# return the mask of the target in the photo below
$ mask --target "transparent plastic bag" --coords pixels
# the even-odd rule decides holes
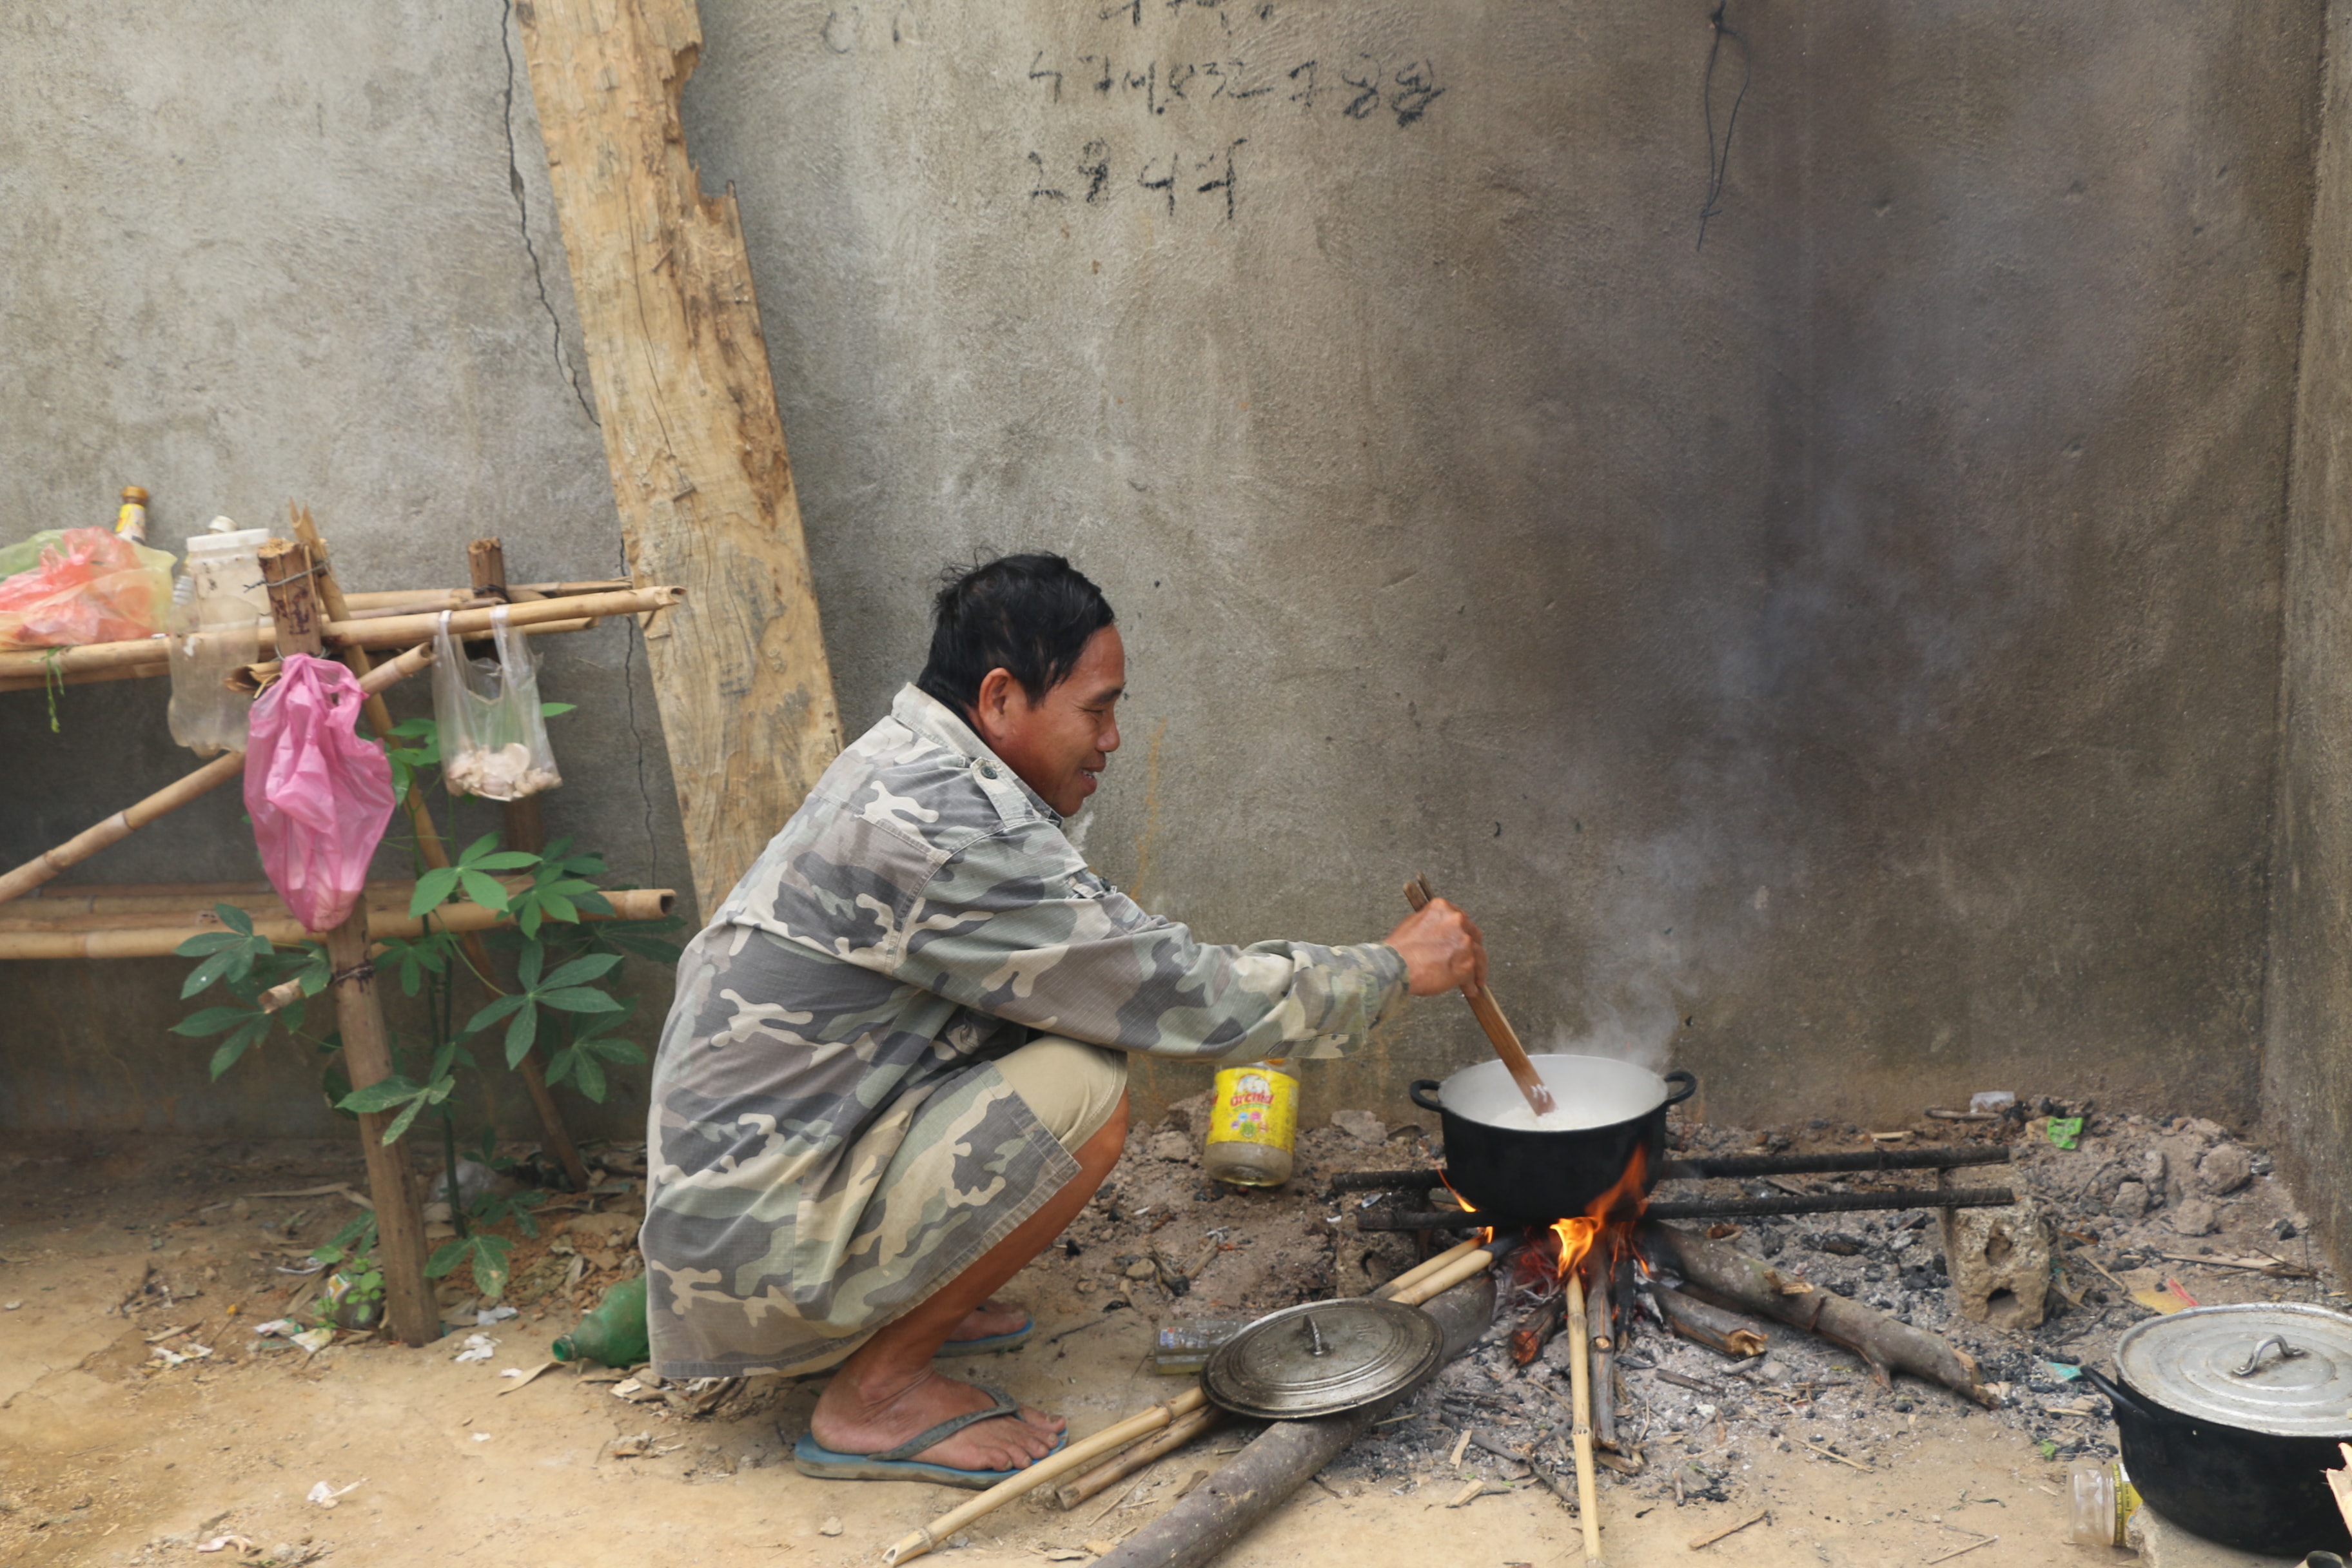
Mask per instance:
[[[242,790],[267,876],[278,895],[310,931],[330,930],[347,917],[364,889],[369,865],[394,806],[390,764],[380,745],[358,738],[355,728],[364,699],[356,678],[341,665],[299,653],[285,658],[282,675],[253,703]]]
[[[164,629],[172,589],[173,556],[100,528],[44,531],[0,552],[0,648],[77,646],[144,638]]]
[[[247,613],[208,621],[205,616],[221,612],[193,596],[193,580],[184,576],[175,589],[167,644],[172,690],[167,717],[173,741],[204,754],[246,748],[253,697],[228,688],[228,677],[236,668],[254,662],[258,657],[258,619]],[[228,609],[247,609],[242,601],[228,601]]]
[[[434,697],[444,777],[450,792],[501,801],[520,799],[559,785],[562,782],[547,736],[537,682],[538,662],[522,636],[509,628],[506,605],[492,610],[497,659],[465,661],[448,631],[450,612],[443,612],[436,636]]]

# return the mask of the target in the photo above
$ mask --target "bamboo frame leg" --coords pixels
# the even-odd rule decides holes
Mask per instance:
[[[585,1191],[590,1184],[585,1166],[546,1080],[536,1047],[517,1067],[550,1152],[557,1157],[573,1191]],[[294,525],[298,537],[310,549],[316,583],[331,620],[347,619],[349,607],[332,571],[325,543],[307,507],[296,512]],[[419,793],[412,788],[402,802],[423,860],[429,868],[444,868],[451,863],[446,844]],[[459,940],[467,960],[494,996],[500,989],[489,978],[494,970],[487,945],[478,933],[467,932]],[[378,696],[371,696],[362,710],[371,727],[392,746],[389,709]],[[370,669],[367,651],[347,646],[339,654],[356,674],[364,677]]]
[[[422,1215],[404,1149],[383,1142],[389,1115],[362,1114],[361,1137],[378,1226],[377,1262],[384,1279],[388,1324],[394,1336],[412,1345],[422,1345],[440,1337],[437,1306],[425,1269],[427,1257]],[[354,1089],[386,1079],[394,1071],[387,1032],[370,961],[366,901],[362,896],[346,919],[324,935],[346,1068]],[[320,654],[318,601],[310,574],[310,552],[302,544],[272,540],[258,552],[281,651]]]

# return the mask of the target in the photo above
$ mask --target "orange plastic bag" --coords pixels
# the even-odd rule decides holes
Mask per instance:
[[[4,552],[20,561],[37,548],[37,563],[0,580],[0,648],[71,646],[140,639],[163,630],[170,600],[173,557],[97,527],[46,531]]]

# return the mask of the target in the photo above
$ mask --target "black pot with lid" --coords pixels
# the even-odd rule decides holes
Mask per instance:
[[[2336,1445],[2352,1438],[2352,1316],[2306,1305],[2258,1303],[2194,1309],[2141,1322],[2117,1342],[2114,1379],[2086,1365],[2082,1375],[2114,1403],[2124,1466],[2147,1507],[2196,1535],[2244,1551],[2285,1555],[2352,1549],[2352,1541],[2324,1474],[2345,1464]]]

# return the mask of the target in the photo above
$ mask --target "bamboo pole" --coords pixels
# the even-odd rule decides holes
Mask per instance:
[[[17,898],[161,816],[242,774],[243,752],[226,752],[187,775],[38,857],[0,875],[0,905]],[[361,681],[363,691],[380,691],[431,664],[434,654],[428,642],[380,667]]]
[[[354,610],[396,609],[415,613],[469,607],[477,598],[472,589],[429,589],[422,590],[354,591],[345,594],[346,603]],[[575,582],[542,583],[509,585],[509,593],[517,601],[571,596],[586,594],[625,591],[634,585],[627,578]]]
[[[385,1145],[392,1117],[383,1112],[362,1112],[358,1121],[377,1225],[376,1259],[385,1283],[386,1321],[394,1337],[419,1346],[439,1337],[438,1308],[425,1270],[427,1253],[423,1221],[404,1151]],[[380,999],[374,992],[366,902],[362,898],[344,919],[324,934],[345,1068],[355,1091],[391,1078],[395,1068]],[[281,651],[320,656],[320,626],[323,621],[312,579],[310,552],[302,543],[272,539],[257,551]]]
[[[684,603],[686,591],[674,585],[573,595],[451,612],[449,629],[452,637],[478,638],[490,635],[495,613],[504,607],[510,629],[569,618],[598,618],[657,611]],[[332,646],[355,646],[371,648],[399,647],[435,636],[441,611],[356,622],[330,623],[324,633]]]
[[[555,1155],[574,1192],[585,1191],[590,1184],[585,1166],[545,1078],[545,1072],[535,1046],[516,1064],[549,1152]],[[297,535],[310,548],[318,586],[331,618],[343,620],[348,607],[314,520],[306,506],[296,514]],[[445,868],[451,864],[447,849],[418,788],[411,787],[403,800],[420,857],[430,868]],[[460,938],[466,960],[493,995],[503,994],[489,977],[493,971],[488,950],[478,933],[468,932]],[[368,722],[387,747],[396,744],[389,710],[380,696],[369,696],[363,711]],[[342,650],[341,657],[356,674],[364,677],[371,664],[366,650],[352,646]]]
[[[1590,1564],[1601,1561],[1591,1415],[1591,1340],[1581,1269],[1570,1271],[1567,1283],[1573,1417],[1572,1436],[1585,1558]]]
[[[43,650],[0,651],[0,681],[20,680],[34,688],[54,678],[87,681],[100,672],[136,668],[160,674],[169,668],[163,638],[147,638]],[[656,611],[684,602],[683,588],[657,586],[603,591],[518,602],[508,608],[510,628],[575,618],[589,619]],[[441,610],[352,618],[323,617],[318,632],[326,647],[337,649],[353,647],[374,650],[407,647],[433,637]],[[452,609],[451,635],[464,639],[488,636],[497,605]],[[257,628],[264,651],[274,651],[278,643],[271,628]]]
[[[223,928],[216,920],[205,924],[124,926],[89,931],[0,931],[0,960],[106,959],[169,956],[190,937]],[[385,940],[415,938],[424,933],[428,920],[458,934],[476,932],[509,923],[510,916],[470,903],[444,905],[422,919],[406,916],[405,908],[373,910],[374,936]],[[587,915],[592,920],[650,920],[662,918],[674,909],[676,892],[666,889],[622,889],[604,893],[615,911],[611,916]],[[255,931],[283,946],[298,943],[310,934],[291,916],[255,921]]]
[[[233,668],[225,683],[232,689],[256,694],[279,678],[282,663],[273,658]],[[535,624],[516,629],[517,636],[533,637],[591,630],[602,623],[598,619],[583,616]]]

